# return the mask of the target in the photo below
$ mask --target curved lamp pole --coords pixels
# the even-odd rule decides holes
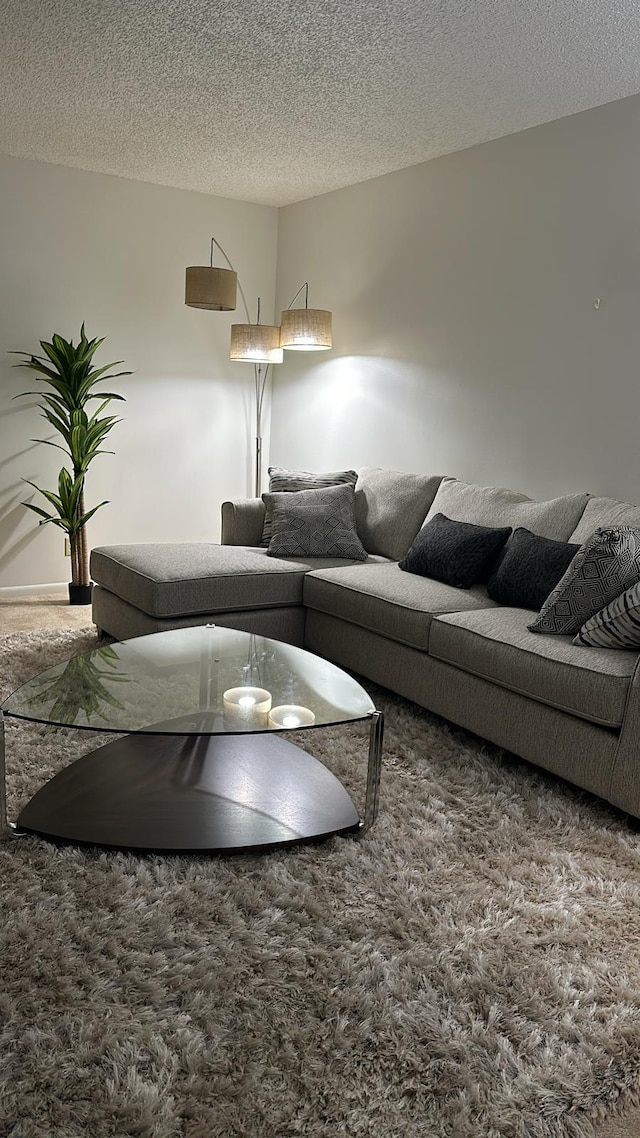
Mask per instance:
[[[237,284],[246,318],[246,325],[232,325],[231,346],[230,359],[253,363],[255,398],[255,447],[254,451],[255,473],[254,489],[256,498],[261,495],[262,481],[262,417],[265,389],[271,362],[282,362],[283,354],[279,346],[280,330],[278,326],[260,324],[260,298],[258,298],[256,323],[252,324],[246,296],[237,273]],[[214,246],[218,249],[231,271],[236,273],[235,269],[225,250],[216,239],[211,237],[210,267],[213,268],[213,256]]]
[[[189,266],[186,271],[185,303],[193,307],[215,311],[233,311],[236,307],[236,290],[239,290],[246,318],[246,324],[234,324],[231,328],[231,360],[253,362],[255,395],[255,496],[260,497],[262,481],[262,415],[265,390],[270,364],[283,362],[283,349],[310,351],[327,349],[332,347],[331,313],[326,310],[308,308],[308,282],[304,283],[294,296],[287,309],[282,312],[281,326],[260,324],[260,300],[258,296],[256,324],[251,323],[246,297],[234,266],[220,243],[212,235],[210,246],[210,266]],[[214,247],[218,249],[227,264],[228,269],[213,266]],[[291,307],[304,288],[306,305],[302,310]]]

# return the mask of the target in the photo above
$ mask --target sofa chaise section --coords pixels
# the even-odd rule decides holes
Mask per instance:
[[[301,645],[304,635],[303,579],[307,572],[332,566],[354,567],[353,562],[322,558],[288,560],[269,556],[262,544],[266,504],[259,498],[223,502],[221,545],[186,543],[124,545],[97,548],[92,552],[93,618],[98,628],[120,639],[196,624],[218,623]],[[364,468],[359,471],[353,503],[369,557],[363,568],[401,557],[417,533],[442,481],[442,475],[423,475]]]
[[[201,543],[150,543],[95,548],[91,556],[91,571],[95,584],[93,592],[93,618],[98,628],[119,639],[197,624],[217,623],[302,645],[304,630],[303,586],[305,574],[312,570],[348,564],[328,559],[290,560],[269,557],[265,548]]]

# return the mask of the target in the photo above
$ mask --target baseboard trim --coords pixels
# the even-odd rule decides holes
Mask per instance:
[[[61,583],[57,582],[34,585],[28,585],[8,587],[0,587],[0,599],[5,598],[18,598],[21,596],[30,596],[42,594],[68,595],[68,588],[66,582]]]

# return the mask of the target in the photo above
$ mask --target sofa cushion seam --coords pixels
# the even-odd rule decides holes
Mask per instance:
[[[291,571],[274,569],[270,571],[258,571],[247,573],[232,572],[204,574],[197,576],[185,577],[168,580],[158,580],[138,570],[132,570],[128,567],[127,572],[159,587],[182,585],[192,582],[212,581],[218,579],[225,580],[236,578],[243,580],[254,580],[271,576],[288,577],[301,570],[296,569]]]

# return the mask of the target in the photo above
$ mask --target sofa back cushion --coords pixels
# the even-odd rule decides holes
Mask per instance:
[[[471,484],[454,479],[445,479],[440,484],[426,519],[428,521],[439,512],[452,519],[492,527],[511,526],[514,530],[522,526],[535,534],[559,541],[567,541],[575,529],[588,501],[588,493],[567,495],[546,501],[535,501],[523,494],[501,487],[487,487]]]
[[[640,506],[635,505],[609,498],[593,496],[588,499],[584,512],[569,540],[582,544],[599,528],[613,528],[621,526],[628,526],[636,529],[640,529]]]
[[[393,471],[380,468],[364,467],[359,469],[355,492],[355,505],[357,529],[363,545],[367,552],[398,560],[404,557],[421,527],[442,479],[442,475],[425,475]]]

